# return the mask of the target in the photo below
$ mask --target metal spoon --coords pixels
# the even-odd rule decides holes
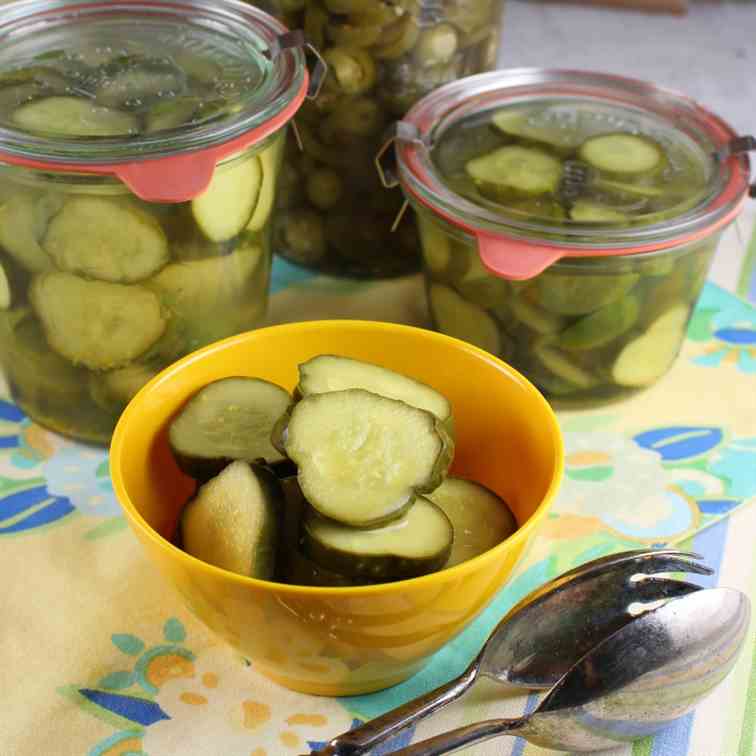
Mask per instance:
[[[716,588],[701,590],[665,604],[632,621],[604,640],[582,658],[549,693],[534,712],[517,719],[494,719],[459,728],[394,752],[392,756],[438,756],[505,734],[520,736],[533,743],[547,748],[582,752],[600,750],[657,733],[688,712],[729,674],[745,641],[750,615],[750,605],[746,596],[735,589]]]
[[[659,601],[686,595],[700,589],[698,585],[653,575],[668,572],[689,572],[711,575],[709,568],[696,562],[698,555],[675,550],[638,550],[624,552],[594,560],[565,573],[528,595],[505,616],[494,629],[478,655],[459,677],[418,698],[331,740],[327,746],[310,756],[354,756],[365,753],[392,734],[422,719],[462,696],[481,674],[511,687],[550,688],[591,648],[641,613],[650,610]]]

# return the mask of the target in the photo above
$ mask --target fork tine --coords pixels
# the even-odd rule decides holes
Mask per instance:
[[[666,599],[677,598],[702,589],[702,586],[685,581],[669,578],[650,576],[635,583],[633,587],[636,598],[641,601],[646,600],[654,601]]]
[[[646,574],[657,574],[667,572],[689,572],[701,575],[712,575],[715,571],[708,566],[699,562],[702,557],[683,552],[672,552],[655,555],[650,555],[641,559],[641,568],[638,572]]]
[[[682,551],[674,549],[640,549],[620,552],[590,561],[560,575],[558,580],[619,569],[630,574],[647,572],[682,571],[708,575],[714,572],[708,567],[696,562],[704,558],[697,553]]]

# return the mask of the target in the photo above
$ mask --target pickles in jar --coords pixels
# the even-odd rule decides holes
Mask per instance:
[[[649,386],[670,369],[683,341],[687,322],[699,295],[718,236],[653,253],[611,257],[564,257],[529,280],[516,281],[498,277],[483,267],[475,239],[421,207],[417,207],[431,314],[437,328],[499,355],[524,372],[548,397],[575,401],[617,398]],[[432,159],[442,181],[458,195],[500,215],[503,223],[528,223],[553,244],[602,238],[678,216],[706,195],[708,157],[691,142],[667,136],[650,121],[628,122],[624,131],[621,116],[608,117],[602,109],[556,100],[531,106],[513,105],[463,118],[440,135],[432,149]]]
[[[115,180],[89,181],[61,175],[50,181],[4,170],[0,177],[0,307],[4,310],[0,356],[14,397],[31,417],[57,431],[89,441],[107,442],[118,416],[138,390],[170,362],[210,342],[254,327],[264,315],[267,301],[273,205],[285,138],[279,130],[259,145],[220,163],[207,190],[191,202],[160,204],[141,201]],[[103,45],[98,54],[83,48],[41,66],[28,64],[0,74],[0,123],[54,138],[118,137],[174,130],[210,119],[230,105],[229,85],[200,53],[182,49],[158,59],[143,55],[134,39],[123,44],[127,55]]]
[[[335,274],[359,277],[388,277],[414,272],[420,268],[419,242],[409,218],[404,219],[402,233],[390,232],[403,202],[397,194],[384,192],[378,182],[374,162],[386,125],[406,112],[413,103],[443,83],[493,68],[492,50],[497,50],[502,0],[450,0],[426,8],[424,3],[383,0],[311,0],[286,13],[287,22],[304,29],[310,41],[320,49],[330,69],[318,100],[304,106],[297,120],[304,152],[288,149],[285,160],[301,175],[304,189],[292,203],[287,195],[280,203],[280,229],[276,236],[275,251],[297,264]]]

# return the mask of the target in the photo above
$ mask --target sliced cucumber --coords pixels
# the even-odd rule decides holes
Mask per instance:
[[[77,196],[67,200],[58,214],[52,219],[43,240],[43,247],[60,269],[103,281],[118,283],[132,283],[148,278],[162,268],[169,260],[169,248],[163,229],[155,217],[133,203],[97,196]]]
[[[264,257],[263,249],[243,235],[235,252],[224,256],[170,264],[144,284],[157,293],[167,308],[181,321],[187,350],[191,351],[214,341],[251,328],[263,314],[267,298],[267,269],[262,268]]]
[[[631,387],[643,387],[651,384],[668,371],[674,362],[684,339],[686,325],[689,317],[690,309],[687,305],[676,305],[658,317],[642,335],[627,344],[621,351],[612,367],[612,378],[619,385]]]
[[[86,387],[86,372],[73,366],[53,351],[48,344],[41,326],[28,310],[20,309],[3,313],[1,326],[3,350],[3,366],[14,397],[24,405],[27,401],[32,405],[75,407],[81,403]]]
[[[576,141],[576,134],[574,130],[561,128],[557,125],[537,122],[538,113],[529,110],[509,107],[498,111],[492,116],[492,122],[500,131],[509,136],[521,139],[538,142],[562,150],[570,150],[577,146]]]
[[[187,505],[182,515],[180,526],[181,543],[186,552],[208,563],[238,574],[270,581],[274,576],[282,495],[278,481],[263,468],[239,461],[231,463],[215,477],[200,487],[196,495]]]
[[[575,201],[569,211],[570,218],[574,221],[581,223],[611,223],[615,224],[628,222],[629,218],[627,215],[610,206],[582,198]]]
[[[609,275],[570,275],[559,273],[551,274],[547,272],[538,277],[529,292],[536,302],[549,311],[562,315],[583,315],[599,309],[627,294],[640,279],[636,273],[624,273]]]
[[[179,128],[190,122],[194,114],[200,109],[202,102],[199,98],[192,96],[182,96],[160,102],[150,109],[144,118],[145,127],[144,132],[150,133]]]
[[[0,258],[0,309],[7,310],[13,306],[15,297],[13,280],[15,277],[10,262],[6,259]]]
[[[193,200],[191,204],[193,215],[201,231],[210,240],[216,242],[228,241],[241,233],[253,218],[261,191],[263,179],[263,172],[260,159],[256,156],[239,159],[232,164],[217,166],[213,179],[205,192]]]
[[[359,389],[350,389],[305,397],[293,407],[283,438],[287,455],[297,464],[299,483],[306,498],[320,514],[338,522],[359,527],[372,527],[400,516],[412,503],[417,494],[433,490],[444,478],[453,455],[454,444],[434,414],[397,400],[384,397]]]
[[[516,319],[536,333],[543,335],[549,335],[557,333],[562,330],[565,322],[563,318],[540,307],[528,301],[526,296],[514,297],[508,302],[511,312]]]
[[[580,392],[582,389],[578,386],[544,369],[528,375],[533,381],[547,396],[558,397],[568,397],[573,394]]]
[[[540,345],[534,349],[534,354],[542,366],[559,378],[580,389],[587,389],[596,385],[598,381],[594,376],[573,360],[552,347],[544,345]]]
[[[40,240],[44,234],[50,219],[63,203],[57,195],[38,195],[27,192],[17,192],[6,199],[0,206],[0,246],[26,270],[32,273],[40,273],[53,269],[52,260],[40,244]]]
[[[468,248],[468,261],[467,268],[464,274],[454,280],[453,285],[464,298],[484,308],[495,307],[508,297],[508,290],[506,281],[498,277],[485,268],[478,253],[477,244]]]
[[[451,522],[454,532],[454,542],[446,567],[454,566],[481,554],[502,542],[517,530],[517,522],[504,500],[483,485],[461,478],[449,477],[434,491],[425,496],[443,510]]]
[[[449,287],[439,284],[431,284],[429,291],[430,307],[435,321],[440,331],[451,336],[473,344],[493,354],[498,354],[501,346],[499,330],[495,321],[484,309],[467,301]]]
[[[438,224],[428,218],[424,212],[416,216],[421,240],[424,263],[430,275],[436,277],[444,276],[450,269],[452,264],[452,246],[450,236],[444,232]]]
[[[172,240],[170,245],[172,257],[177,261],[185,262],[223,256],[231,253],[236,246],[234,242],[216,243],[209,240],[197,231],[192,222],[188,233]]]
[[[556,157],[538,149],[513,145],[509,145],[467,162],[466,172],[484,194],[503,199],[513,196],[536,196],[556,192],[562,175],[562,163]]]
[[[137,285],[126,285],[86,280],[70,273],[55,272],[42,274],[34,279],[30,288],[31,302],[43,325],[48,342],[56,352],[76,365],[83,365],[95,370],[107,370],[123,366],[137,358],[159,340],[166,327],[166,321],[157,296],[152,292]]]
[[[11,117],[14,124],[28,131],[69,136],[123,136],[137,133],[139,129],[137,118],[131,114],[96,105],[87,99],[67,96],[57,96],[33,101],[22,106],[15,110]]]
[[[285,139],[283,135],[277,135],[269,146],[254,157],[259,161],[261,173],[261,181],[258,198],[251,218],[245,227],[251,232],[256,232],[261,230],[269,220],[275,203],[277,178],[279,174]]]
[[[420,576],[433,572],[443,567],[451,553],[454,536],[452,525],[443,510],[426,498],[420,496],[404,515],[383,526],[369,529],[359,529],[324,519],[311,510],[305,518],[303,526],[303,549],[305,554],[316,563],[343,575],[355,578],[366,578],[379,582],[387,582]]]
[[[603,346],[610,343],[633,327],[638,320],[640,309],[637,297],[631,294],[609,304],[603,308],[585,316],[568,327],[558,336],[558,345],[563,348],[571,350],[588,350]]]
[[[186,77],[180,69],[164,61],[137,56],[125,56],[103,67],[103,75],[96,91],[96,98],[100,104],[113,107],[142,107],[152,101],[160,102],[161,97],[174,96],[183,91],[186,83]]]
[[[122,368],[105,372],[92,372],[89,377],[89,392],[94,402],[105,411],[112,412],[121,412],[141,388],[159,372],[157,368],[145,364],[133,363]]]
[[[400,400],[412,406],[429,411],[445,424],[448,431],[452,423],[452,409],[448,400],[440,393],[426,384],[404,375],[374,364],[341,356],[331,355],[319,355],[299,365],[299,380],[295,395],[303,397],[335,391],[342,391],[348,389],[362,389],[388,398]]]
[[[320,587],[344,587],[368,584],[370,581],[351,578],[328,569],[315,562],[303,554],[297,548],[288,553],[286,565],[281,573],[281,581],[287,584]]]
[[[578,153],[579,157],[594,168],[606,173],[627,176],[650,173],[659,169],[665,162],[665,153],[660,145],[648,137],[621,132],[598,135],[587,139],[580,147]]]
[[[170,424],[168,436],[171,448],[178,465],[184,472],[198,480],[205,481],[217,474],[232,460],[254,461],[260,459],[270,463],[282,459],[283,455],[272,446],[270,439],[274,424],[285,412],[291,401],[291,395],[282,388],[268,381],[251,377],[229,377],[212,382],[193,395]]]
[[[594,184],[597,188],[618,193],[622,195],[629,195],[651,199],[661,197],[665,194],[665,190],[660,186],[649,183],[611,180],[598,175],[594,180]]]

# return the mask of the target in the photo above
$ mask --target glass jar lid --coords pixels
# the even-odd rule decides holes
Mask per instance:
[[[748,140],[738,140],[730,126],[687,97],[634,80],[589,72],[534,69],[513,69],[465,78],[438,89],[416,104],[395,129],[398,180],[412,199],[478,237],[482,260],[491,271],[510,278],[528,278],[562,257],[629,254],[660,250],[710,233],[734,218],[748,192]]]
[[[83,0],[26,0],[5,5],[0,20],[0,161],[54,171],[114,174],[145,200],[178,201],[190,198],[207,186],[216,163],[263,138],[290,120],[304,98],[308,81],[302,35],[290,34],[282,24],[261,10],[235,0],[119,0],[107,3]]]

